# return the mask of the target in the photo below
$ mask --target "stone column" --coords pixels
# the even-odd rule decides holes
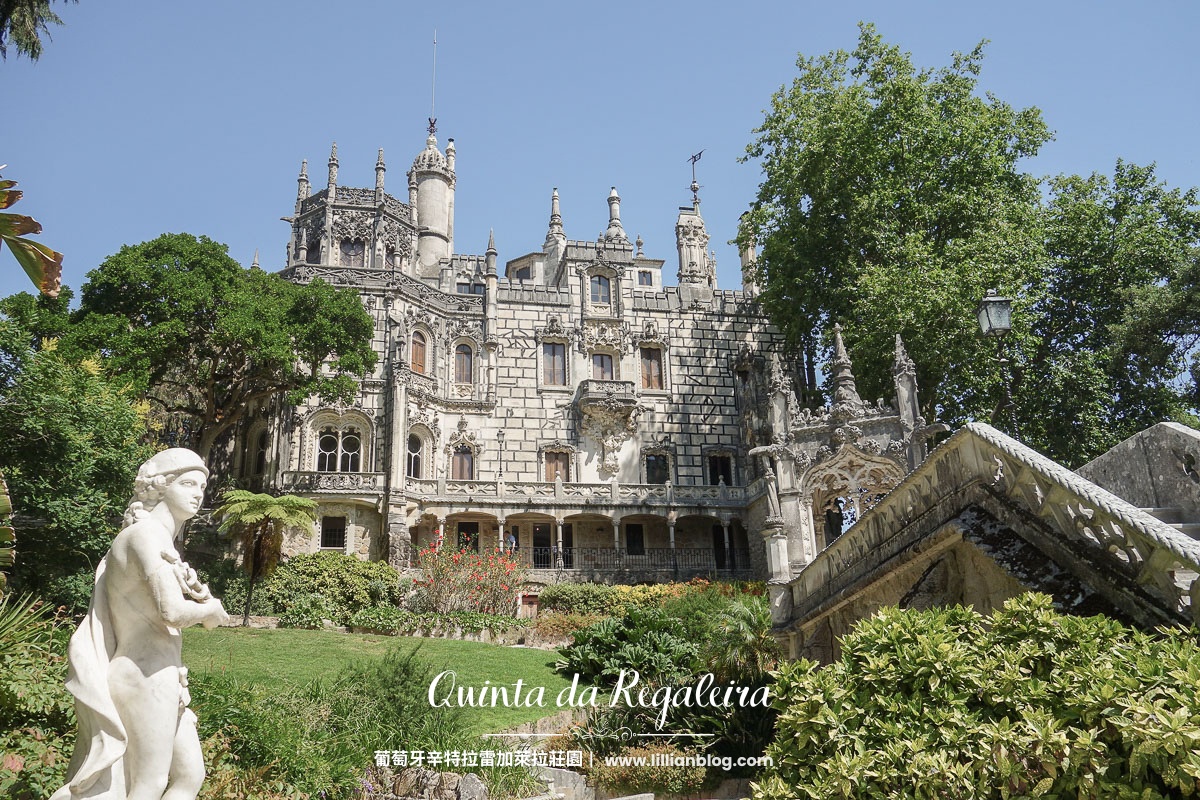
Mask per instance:
[[[555,567],[560,570],[564,568],[563,549],[563,520],[560,518],[556,518],[556,552]]]
[[[721,518],[721,522],[724,536],[725,567],[728,571],[733,569],[733,565],[731,560],[732,554],[730,543],[730,529],[731,519],[726,516]]]
[[[439,516],[436,518],[435,539],[435,549],[439,549],[444,545],[446,532],[445,528],[447,520],[446,516]]]
[[[506,517],[498,517],[498,548],[501,553],[506,551]]]
[[[671,552],[672,569],[677,573],[678,571],[678,566],[676,550],[675,528],[677,517],[676,511],[670,511],[667,516],[669,539],[669,545]],[[668,488],[670,486],[668,481]]]

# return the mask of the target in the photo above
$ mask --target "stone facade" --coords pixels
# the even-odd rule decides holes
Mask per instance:
[[[758,457],[774,440],[792,448],[788,430],[788,386],[783,340],[755,301],[752,249],[743,256],[743,289],[720,289],[698,196],[678,210],[675,285],[668,285],[666,260],[646,256],[640,237],[632,243],[624,230],[616,188],[606,198],[608,225],[595,240],[568,239],[556,189],[541,248],[501,263],[493,237],[482,255],[456,253],[453,214],[457,180],[453,139],[442,153],[432,132],[409,170],[407,203],[384,192],[386,165],[380,150],[374,190],[339,186],[336,144],[330,156],[327,188],[312,193],[305,163],[301,170],[283,276],[302,283],[319,278],[358,291],[375,324],[376,371],[365,379],[351,407],[272,403],[238,429],[233,478],[258,489],[303,494],[319,501],[321,519],[312,531],[291,532],[284,546],[288,553],[333,549],[406,567],[416,547],[441,540],[515,549],[534,569],[534,580],[654,581],[703,574],[763,578],[769,573],[760,529],[768,514],[771,460]],[[794,558],[812,557],[815,544],[796,542]],[[792,519],[800,505],[791,501],[785,515]],[[792,492],[791,474],[780,485]]]

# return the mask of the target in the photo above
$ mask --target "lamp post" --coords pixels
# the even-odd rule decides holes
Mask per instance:
[[[976,312],[981,331],[985,337],[994,338],[997,342],[998,362],[1000,367],[1003,392],[1002,401],[991,417],[993,425],[1007,410],[1009,432],[1014,438],[1019,435],[1012,396],[1011,385],[1010,361],[1007,355],[1006,339],[1011,329],[1012,298],[999,296],[995,289],[988,289]]]
[[[504,467],[503,462],[504,456],[505,434],[504,430],[499,430],[496,435],[499,447],[499,460],[498,479],[502,477],[504,472]]]

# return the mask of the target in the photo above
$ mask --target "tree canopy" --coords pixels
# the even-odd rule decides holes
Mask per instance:
[[[0,59],[7,59],[7,49],[10,44],[16,48],[17,53],[35,61],[39,58],[43,51],[42,37],[49,39],[49,25],[63,25],[61,18],[51,10],[52,0],[0,0]],[[78,0],[67,0],[74,3]]]
[[[182,428],[186,434],[178,444],[191,446],[207,458],[216,440],[234,426],[254,404],[282,392],[294,403],[312,394],[328,401],[351,402],[357,390],[357,379],[374,368],[376,357],[370,343],[374,325],[354,291],[336,289],[320,280],[300,286],[256,268],[244,269],[228,255],[226,245],[186,234],[166,234],[152,241],[124,247],[90,274],[81,291],[81,306],[74,316],[70,343],[85,352],[101,351],[106,364],[148,396],[157,419]]]
[[[1198,328],[1186,302],[1194,294],[1197,245],[1195,195],[1165,188],[1151,169],[1118,163],[1113,179],[1065,177],[1044,184],[1021,168],[1052,137],[1037,108],[1017,109],[979,88],[984,44],[953,56],[949,67],[923,68],[864,23],[856,50],[798,59],[799,77],[776,93],[745,159],[760,161],[764,178],[738,237],[763,246],[758,263],[764,305],[798,351],[804,366],[796,387],[803,402],[818,403],[816,369],[827,349],[826,331],[842,321],[863,397],[889,396],[894,335],[901,334],[918,368],[925,416],[955,424],[996,414],[1001,377],[994,343],[980,336],[974,311],[989,287],[1014,298],[1015,401],[1021,437],[1070,464],[1082,463],[1149,422],[1186,414],[1191,388],[1181,392],[1179,379]]]

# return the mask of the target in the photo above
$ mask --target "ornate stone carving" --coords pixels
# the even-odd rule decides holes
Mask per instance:
[[[450,433],[444,450],[445,454],[451,454],[460,447],[466,447],[476,454],[483,452],[484,446],[478,438],[477,432],[469,429],[470,425],[465,416],[460,416],[455,430]]]
[[[359,240],[368,243],[372,241],[375,227],[374,215],[369,212],[338,209],[333,212],[332,225],[332,237],[335,242],[339,242],[344,239]]]
[[[640,407],[625,408],[620,406],[606,407],[602,405],[592,405],[583,415],[583,432],[602,446],[601,476],[606,479],[617,473],[618,467],[618,454],[625,442],[630,440],[637,429],[637,419],[640,413]]]
[[[583,324],[579,339],[580,351],[586,354],[598,349],[611,350],[619,354],[624,352],[629,338],[629,328],[628,323],[621,323],[589,320]]]

